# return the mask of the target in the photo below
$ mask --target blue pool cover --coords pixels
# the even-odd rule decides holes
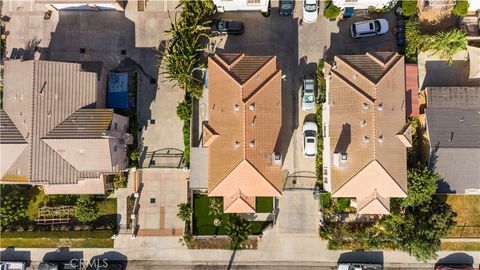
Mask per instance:
[[[112,108],[116,108],[123,109],[128,108],[129,103],[128,102],[128,73],[110,73],[108,77],[108,88],[107,103],[107,107]]]

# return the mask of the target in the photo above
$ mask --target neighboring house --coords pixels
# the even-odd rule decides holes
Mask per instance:
[[[352,7],[356,9],[367,9],[372,6],[376,8],[381,8],[389,6],[396,2],[396,0],[332,0],[332,3],[336,6],[342,8]]]
[[[37,3],[46,5],[47,8],[51,10],[57,10],[80,11],[123,11],[124,9],[123,5],[127,2],[126,1],[120,0],[35,0]]]
[[[255,11],[268,12],[269,0],[213,0],[218,12],[233,11]]]
[[[426,89],[426,106],[425,113],[426,117],[425,124],[430,146],[430,153],[429,162],[431,167],[441,176],[442,180],[438,186],[437,193],[476,194],[480,194],[480,87],[430,87]]]
[[[4,77],[3,108],[0,112],[0,125],[1,181],[5,183],[15,183],[43,185],[47,194],[101,194],[105,192],[104,176],[128,168],[126,149],[132,138],[126,131],[128,126],[128,118],[114,113],[112,109],[104,109],[104,103],[96,104],[97,98],[105,96],[104,75],[99,77],[97,73],[85,71],[84,66],[89,67],[88,63],[67,63],[61,62],[12,60],[5,62]]]
[[[468,12],[469,11],[471,13],[478,13],[480,10],[480,1],[476,0],[468,0],[469,4]]]
[[[357,199],[354,203],[359,214],[388,214],[390,209],[390,198],[407,197],[407,177],[406,148],[411,146],[410,131],[406,124],[405,99],[405,71],[404,60],[402,56],[393,52],[376,52],[363,55],[347,55],[335,56],[333,63],[326,63],[325,67],[327,96],[322,116],[324,141],[323,159],[324,171],[324,189],[332,193],[332,197],[345,197]]]
[[[282,176],[281,171],[282,161],[281,154],[277,152],[280,145],[280,132],[282,120],[281,72],[278,67],[276,57],[266,56],[247,56],[243,54],[225,54],[208,57],[208,100],[201,101],[200,110],[201,123],[199,127],[200,142],[193,142],[191,166],[190,188],[208,191],[208,196],[217,197],[223,197],[224,213],[256,213],[256,197],[276,197],[282,194]]]

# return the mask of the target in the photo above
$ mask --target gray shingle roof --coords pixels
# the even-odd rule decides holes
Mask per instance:
[[[463,109],[476,108],[480,108],[480,87],[427,87],[427,108],[459,108]]]
[[[431,151],[430,156],[430,165],[442,178],[437,191],[440,193],[455,193],[464,194],[466,189],[480,189],[480,87],[432,87],[427,89],[427,98],[426,121],[430,142]]]
[[[433,160],[432,166],[442,179],[438,184],[437,193],[453,193],[464,194],[466,189],[480,189],[480,148],[440,148],[432,152]]]
[[[113,109],[79,109],[47,134],[44,138],[66,138],[70,139],[79,138],[99,138],[103,136],[105,131],[109,128],[113,115]]]
[[[20,132],[17,128],[13,123],[10,118],[5,112],[3,109],[0,109],[0,143],[3,144],[9,144],[26,143],[26,141],[23,137]]]
[[[426,111],[428,130],[432,147],[438,144],[439,147],[444,148],[480,148],[480,110],[466,110],[454,108],[427,108]]]
[[[73,63],[42,61],[26,61],[12,60],[5,63],[4,110],[29,144],[27,151],[12,166],[9,170],[9,174],[21,173],[21,176],[28,178],[32,182],[58,184],[76,183],[80,179],[86,177],[97,177],[99,172],[80,172],[60,156],[42,140],[46,136],[54,134],[64,136],[78,136],[78,130],[68,129],[73,115],[82,116],[82,126],[86,128],[84,135],[88,134],[99,133],[98,129],[106,124],[91,124],[85,116],[87,111],[79,111],[80,109],[95,106],[97,90],[97,77],[95,73],[82,71],[81,64]]]

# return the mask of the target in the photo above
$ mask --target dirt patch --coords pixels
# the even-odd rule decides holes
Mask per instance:
[[[230,247],[230,240],[225,238],[210,238],[208,239],[195,239],[193,248],[191,249],[229,249]],[[249,239],[245,241],[240,245],[241,250],[242,249],[253,249],[251,250],[257,249],[258,241],[257,239]]]

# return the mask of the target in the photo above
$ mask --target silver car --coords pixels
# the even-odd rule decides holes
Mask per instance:
[[[315,156],[317,152],[317,138],[318,128],[316,123],[314,122],[305,122],[303,126],[302,135],[303,133],[303,153],[305,157],[309,157],[311,158],[315,157]]]
[[[312,78],[307,78],[303,80],[302,87],[302,102],[301,106],[303,111],[310,111],[314,110],[315,106],[316,99],[315,96],[315,80]]]

